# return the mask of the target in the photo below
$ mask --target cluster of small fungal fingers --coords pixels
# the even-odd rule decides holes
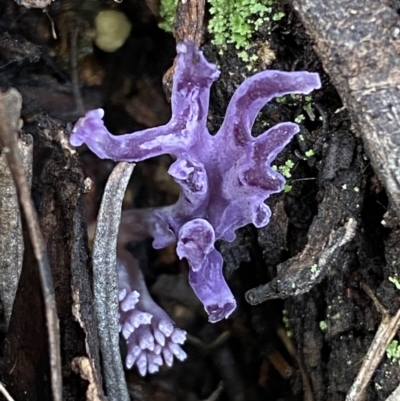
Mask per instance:
[[[174,356],[181,361],[185,360],[187,356],[180,346],[186,341],[186,332],[174,326],[173,322],[164,311],[153,302],[151,309],[153,313],[145,312],[143,310],[149,310],[141,305],[141,295],[136,290],[129,292],[125,289],[121,289],[119,293],[120,324],[119,329],[127,343],[127,347],[128,351],[126,359],[126,366],[129,369],[136,365],[141,375],[145,376],[147,372],[152,373],[158,372],[159,369],[164,363],[170,367],[173,363]]]

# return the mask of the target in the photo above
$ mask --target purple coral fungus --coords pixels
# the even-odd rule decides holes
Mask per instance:
[[[127,344],[126,365],[128,369],[136,365],[141,375],[157,372],[164,363],[172,367],[174,356],[179,360],[183,361],[187,356],[180,346],[186,341],[186,332],[176,327],[174,323],[164,310],[154,302],[149,293],[142,274],[137,262],[127,250],[120,248],[118,252],[117,266],[119,278],[119,311],[120,331]]]
[[[178,202],[174,205],[154,211],[154,223],[151,229],[154,248],[161,248],[177,240],[177,254],[188,259],[190,268],[189,281],[196,294],[204,305],[212,323],[229,316],[236,307],[236,302],[222,274],[222,257],[214,247],[214,242],[219,239],[234,241],[236,229],[250,223],[261,228],[268,223],[271,213],[269,208],[264,202],[271,194],[281,191],[285,180],[279,173],[270,168],[270,164],[296,133],[300,130],[296,124],[288,122],[278,124],[257,137],[251,136],[251,129],[261,108],[273,98],[292,93],[307,94],[321,86],[318,74],[305,72],[286,72],[271,70],[261,72],[245,80],[238,88],[229,103],[223,123],[216,135],[210,135],[207,128],[207,115],[211,84],[220,76],[216,66],[208,62],[192,42],[186,41],[177,45],[178,56],[172,91],[172,118],[166,125],[129,134],[114,136],[109,133],[102,120],[104,113],[102,109],[90,111],[76,123],[71,138],[71,144],[78,146],[84,143],[101,158],[132,162],[163,154],[170,154],[176,159],[168,171],[183,188]]]

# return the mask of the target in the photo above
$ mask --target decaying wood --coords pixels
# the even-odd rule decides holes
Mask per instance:
[[[30,42],[24,39],[23,37],[15,35],[15,36],[9,34],[6,32],[0,35],[0,50],[3,54],[7,54],[12,62],[20,63],[24,60],[27,60],[31,63],[35,63],[39,61],[41,57],[42,53],[41,47]]]
[[[269,283],[250,290],[246,294],[246,299],[250,304],[255,305],[268,300],[278,298],[284,299],[290,296],[306,293],[323,280],[330,270],[341,266],[336,266],[335,262],[342,247],[352,240],[355,234],[357,224],[353,217],[348,216],[335,210],[333,205],[339,206],[348,194],[342,193],[332,185],[327,188],[324,201],[320,204],[319,211],[310,227],[308,244],[301,253],[279,265],[277,276]],[[340,223],[345,219],[349,219],[344,224]]]
[[[193,40],[199,48],[203,39],[204,31],[205,0],[179,0],[175,17],[173,33],[177,43],[181,42],[185,40]],[[169,98],[171,96],[173,75],[175,70],[175,61],[173,65],[166,73],[163,78],[163,82],[164,90]]]
[[[63,351],[63,393],[65,397],[78,400],[84,398],[88,386],[85,377],[89,377],[91,393],[98,394],[98,400],[104,400],[101,379],[98,339],[93,309],[93,301],[89,268],[86,227],[83,210],[84,179],[77,153],[70,147],[66,134],[66,126],[48,117],[39,116],[24,129],[35,138],[34,155],[33,185],[35,196],[35,205],[39,215],[39,221],[53,276],[55,280],[57,313],[61,323],[61,343]],[[43,312],[44,310],[36,264],[29,239],[25,238],[26,247],[22,272],[6,342],[7,389],[19,400],[43,400],[49,398],[46,378],[50,374],[47,351],[47,338]],[[90,376],[87,368],[81,378],[75,374],[72,365],[75,358],[87,358]]]
[[[0,298],[3,305],[3,311],[7,329],[11,316],[12,308],[14,301],[19,279],[21,272],[24,246],[21,219],[18,200],[14,183],[10,170],[7,165],[6,154],[3,152],[0,156],[0,250],[1,254],[0,265],[0,277],[2,277],[0,284]],[[33,145],[31,136],[27,135],[17,141],[17,144],[23,165],[28,178],[29,187],[31,185],[32,167],[32,151]]]
[[[185,40],[191,40],[195,42],[196,46],[200,47],[204,34],[204,22],[205,4],[205,0],[179,0],[174,23],[174,36],[177,42],[178,43]]]
[[[54,401],[62,401],[62,384],[59,325],[55,301],[54,286],[43,237],[39,224],[37,213],[30,195],[30,191],[27,177],[18,151],[17,140],[22,102],[22,97],[15,89],[11,89],[0,96],[0,136],[1,144],[6,152],[8,164],[13,177],[22,211],[27,224],[27,228],[33,251],[39,269],[40,279],[44,301],[49,345],[50,363],[50,372]]]
[[[341,227],[336,230],[327,231],[328,227],[323,224],[323,218],[317,217],[314,221],[310,229],[310,241],[301,253],[278,266],[278,275],[269,283],[250,290],[246,294],[246,299],[252,305],[256,305],[269,299],[282,298],[306,293],[323,280],[331,268],[335,266],[335,259],[340,248],[352,240],[355,234],[357,224],[355,220],[351,218]],[[321,241],[324,237],[327,241]],[[331,224],[330,220],[326,221]]]
[[[323,2],[316,0],[293,0],[293,5],[298,12],[305,26],[315,43],[315,48],[341,97],[344,104],[349,110],[357,132],[361,135],[375,171],[384,184],[399,218],[400,216],[400,60],[399,56],[400,46],[399,15],[383,1],[367,0],[360,2],[349,0],[328,0]]]
[[[89,358],[80,356],[82,357],[76,357],[72,362],[72,367],[75,372],[81,375],[81,377],[89,382],[88,387],[86,394],[86,401],[101,401],[105,399],[102,389],[98,382],[97,373],[93,368],[92,363]]]
[[[127,184],[135,165],[125,163],[121,163],[116,166],[111,175],[106,186],[98,216],[93,248],[93,281],[95,305],[105,381],[108,399],[112,401],[129,401],[129,397],[119,349],[118,310],[118,275],[116,267],[116,257],[117,239],[121,215],[122,203]]]
[[[23,258],[23,266],[14,303],[13,310],[5,343],[5,373],[4,381],[7,389],[14,398],[19,401],[34,401],[52,399],[49,378],[50,371],[49,364],[49,350],[46,332],[46,322],[38,268],[28,236],[24,229],[24,240],[25,244]],[[35,383],[40,383],[39,387]]]
[[[62,401],[62,381],[61,370],[60,337],[59,326],[55,301],[53,280],[41,230],[40,229],[38,217],[30,193],[28,181],[23,164],[20,157],[16,138],[19,126],[19,121],[22,103],[22,97],[14,88],[1,94],[0,103],[0,137],[3,148],[7,156],[7,161],[11,171],[17,191],[19,201],[25,218],[32,247],[39,270],[43,294],[49,341],[50,365],[50,372],[54,401]]]
[[[98,396],[100,400],[104,399],[102,387],[98,340],[91,287],[91,277],[89,273],[89,263],[86,228],[84,215],[83,196],[85,190],[84,179],[78,155],[70,145],[67,135],[68,131],[65,125],[48,118],[39,117],[36,121],[35,131],[35,174],[34,178],[35,190],[41,194],[36,197],[37,207],[40,213],[40,221],[47,248],[56,288],[56,299],[58,315],[62,323],[61,340],[63,352],[64,393],[77,400],[84,395],[88,383],[82,382],[74,373],[72,363],[78,358],[87,358],[91,370],[89,386]]]

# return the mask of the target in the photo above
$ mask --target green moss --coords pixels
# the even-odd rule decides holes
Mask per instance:
[[[328,326],[326,321],[321,321],[320,320],[319,325],[321,331],[326,331]]]
[[[160,9],[160,15],[161,21],[158,25],[159,27],[167,32],[172,32],[173,24],[177,7],[178,4],[178,0],[161,0]]]
[[[388,277],[388,280],[394,284],[399,291],[400,289],[400,283],[397,277]]]
[[[285,15],[283,12],[278,12],[272,16],[272,20],[274,21],[278,21],[282,19]]]
[[[244,62],[248,62],[250,59],[249,55],[248,54],[244,49],[243,51],[242,51],[238,53],[238,57],[242,59]]]
[[[291,159],[287,160],[283,166],[279,166],[278,169],[282,174],[285,178],[291,178],[291,171],[294,166],[294,163]]]
[[[393,362],[399,361],[400,359],[400,346],[398,341],[397,340],[393,340],[388,346],[386,350],[387,357]]]
[[[248,61],[249,57],[248,52],[248,44],[252,35],[266,20],[270,18],[269,15],[272,11],[272,0],[209,0],[211,18],[208,25],[208,29],[213,35],[213,43],[218,46],[223,50],[226,48],[227,44],[233,44],[237,50],[241,50],[238,55],[243,61]]]
[[[305,110],[309,117],[311,121],[315,121],[315,115],[313,110],[313,106],[312,102],[306,99],[310,97],[306,97],[305,100],[306,100],[306,104],[303,107],[304,111]]]
[[[292,168],[296,165],[294,163],[292,160],[288,159],[285,163],[284,165],[280,166],[272,165],[271,168],[276,171],[278,171],[286,178],[291,178],[292,174],[291,173]],[[286,183],[283,188],[284,192],[286,193],[291,191],[292,187],[293,186]]]
[[[288,184],[284,184],[284,185],[283,189],[285,193],[286,193],[290,192],[293,187],[293,186]]]

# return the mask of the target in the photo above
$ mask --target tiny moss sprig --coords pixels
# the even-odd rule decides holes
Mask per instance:
[[[328,326],[326,321],[320,321],[319,324],[320,330],[324,332],[325,331],[327,330]]]
[[[388,277],[388,280],[395,285],[395,286],[399,291],[400,289],[400,283],[397,277]]]
[[[302,110],[300,114],[298,114],[294,121],[299,124],[303,123],[306,119],[308,117],[310,121],[315,121],[316,117],[314,111],[314,105],[313,101],[312,96],[304,96],[297,94],[292,94],[289,96],[282,97],[275,100],[277,104],[285,104],[288,106],[301,106]]]
[[[312,98],[311,96],[305,96],[305,98],[304,98],[306,103],[305,104],[303,107],[304,111],[308,114],[308,116],[312,122],[313,121],[315,120],[315,114],[314,114]]]
[[[288,159],[285,163],[284,165],[278,167],[275,165],[272,166],[272,167],[275,171],[279,171],[285,178],[291,178],[292,176],[291,171],[295,164],[291,159]]]
[[[388,346],[386,350],[387,357],[393,362],[399,362],[400,358],[400,346],[398,340],[393,340]]]
[[[273,170],[278,171],[286,178],[291,178],[292,176],[292,170],[295,164],[294,164],[293,160],[287,159],[289,160],[286,160],[284,165],[279,167],[274,164],[271,167]],[[290,192],[293,187],[293,185],[291,185],[286,182],[283,187],[283,190],[285,193]]]
[[[297,116],[294,121],[299,124],[303,122],[305,119],[305,118],[304,114],[301,114]]]
[[[276,171],[279,171],[285,178],[289,178],[293,177],[291,172],[295,164],[292,160],[288,159],[285,163],[284,165],[280,166],[272,165],[271,168]],[[286,193],[290,192],[293,186],[287,183],[285,183],[283,187],[284,192]]]

